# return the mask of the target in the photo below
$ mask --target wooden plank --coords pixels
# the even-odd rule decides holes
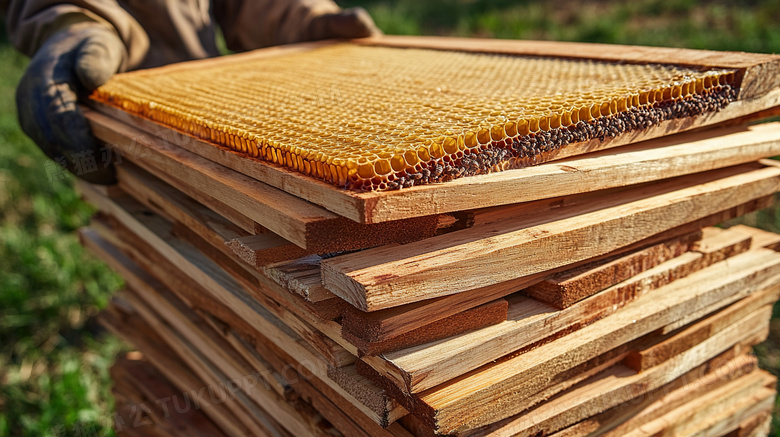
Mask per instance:
[[[742,232],[751,236],[754,245],[774,250],[778,250],[780,247],[780,235],[778,234],[766,231],[752,227],[743,225],[737,225],[730,228],[732,231]]]
[[[153,305],[136,294],[131,287],[123,297],[137,312],[142,320],[149,324],[166,342],[179,357],[190,365],[203,361],[205,372],[220,373],[216,380],[222,382],[222,396],[243,395],[282,426],[292,435],[327,435],[324,431],[310,422],[303,420],[298,412],[290,405],[282,400],[277,393],[246,382],[249,376],[257,378],[239,356],[226,348],[215,348],[209,347],[217,337],[214,333],[204,332],[203,323],[198,321],[196,317],[190,317],[189,323],[183,321],[181,314],[174,313],[185,309],[182,305],[166,299],[155,299]],[[155,306],[164,302],[167,306],[159,307]]]
[[[278,236],[269,232],[270,233],[240,237],[227,241],[226,244],[234,253],[247,263],[256,268],[261,268],[269,264],[283,261],[296,259],[306,255],[308,253]],[[330,295],[327,299],[334,296]]]
[[[195,437],[227,437],[224,432],[198,408],[193,407],[181,409],[169,408],[168,402],[160,402],[164,400],[168,401],[179,395],[175,386],[170,382],[148,361],[135,357],[133,353],[118,357],[110,370],[113,385],[112,392],[120,387],[124,399],[116,402],[121,419],[114,419],[116,433],[123,433],[125,426],[134,429],[140,426],[146,433],[150,427],[159,427],[172,436],[176,431]],[[138,418],[142,410],[152,411],[153,424]],[[123,410],[129,414],[122,414]]]
[[[244,331],[258,341],[269,342],[284,352],[288,362],[302,363],[323,381],[323,385],[319,389],[326,387],[344,398],[353,405],[356,411],[360,411],[376,423],[383,425],[388,425],[388,418],[401,416],[404,410],[394,402],[388,403],[394,407],[388,411],[373,411],[343,390],[333,381],[327,378],[327,367],[322,356],[315,351],[308,342],[310,335],[302,337],[240,288],[231,288],[220,291],[203,287],[205,280],[195,281],[189,279],[183,274],[177,274],[177,267],[164,258],[155,258],[153,262],[144,262],[137,252],[132,261],[140,261],[145,269],[159,268],[164,275],[158,278],[175,293],[183,293],[182,299],[211,313],[230,321],[231,326],[242,326]],[[102,257],[108,261],[122,257],[93,233],[82,232],[82,241],[92,249],[101,251]],[[155,250],[149,246],[141,252],[148,257],[154,255]],[[123,264],[113,264],[114,268],[121,269]],[[138,237],[130,236],[124,239],[138,240]],[[132,277],[128,272],[120,270],[127,277]],[[374,386],[373,390],[382,391]],[[155,247],[165,247],[159,244]]]
[[[750,237],[741,233],[707,229],[700,245],[708,247],[709,252],[707,257],[700,253],[692,253],[672,259],[642,274],[632,277],[563,310],[557,310],[541,302],[520,295],[510,296],[510,308],[505,322],[432,343],[384,354],[377,357],[363,357],[364,361],[398,385],[405,394],[417,393],[429,389],[509,354],[546,340],[567,335],[615,312],[647,293],[729,257],[746,251],[750,243]]]
[[[623,403],[552,434],[553,437],[567,437],[621,435],[632,429],[640,429],[642,425],[682,406],[691,400],[720,387],[734,380],[755,372],[758,368],[757,359],[747,356],[740,356],[735,359],[725,360],[729,367],[712,365],[699,366],[699,374],[689,372],[666,385],[629,402]],[[721,371],[722,377],[713,377],[714,371]]]
[[[211,228],[221,228],[220,220],[196,204],[189,209],[179,208],[173,211],[175,205],[171,205],[172,214],[180,218],[187,226],[174,225],[174,233],[178,236],[197,247],[214,261],[229,272],[249,290],[258,290],[265,293],[272,292],[269,281],[256,272],[248,271],[243,263],[229,260],[235,257],[224,244],[220,244],[222,236]],[[506,303],[496,302],[483,306],[419,328],[414,332],[383,342],[364,346],[365,351],[383,351],[413,345],[501,322],[506,319]],[[329,321],[341,314],[344,302],[328,292],[314,305],[307,302],[291,301],[284,290],[274,290],[270,298],[276,300],[268,306],[273,308],[286,298],[287,308],[326,334],[329,338],[351,350],[351,346],[340,335],[341,327]],[[284,268],[294,274],[298,267],[282,264],[287,266],[274,269],[263,269],[278,279],[285,276],[283,284],[287,290],[298,291],[298,288],[290,287],[292,279],[278,271]],[[176,197],[176,192],[167,193],[164,184],[153,191]],[[148,202],[152,206],[174,202],[160,199],[156,202]],[[319,273],[315,277],[310,277],[309,284],[313,280],[319,283]],[[106,208],[119,209],[119,205],[105,205]],[[201,217],[210,217],[211,221],[204,221]],[[88,194],[90,187],[84,187],[84,192]],[[300,283],[299,279],[307,278],[295,278],[294,284]],[[92,199],[98,202],[107,203],[102,199]],[[312,319],[313,313],[322,320]],[[214,253],[216,248],[221,253]],[[324,290],[320,285],[317,289]]]
[[[320,262],[322,258],[316,254],[296,259],[267,265],[263,266],[263,272],[281,286],[287,290],[300,295],[310,302],[318,302],[337,297],[322,285],[320,270]]]
[[[508,419],[490,425],[477,431],[480,435],[499,436],[533,436],[539,433],[549,434],[636,398],[674,382],[677,387],[684,387],[700,378],[719,378],[717,369],[728,378],[730,370],[738,375],[746,369],[756,369],[755,358],[746,354],[752,346],[764,340],[768,334],[768,320],[764,314],[736,324],[684,353],[645,372],[638,373],[624,366],[618,365],[587,380],[549,400],[545,403]],[[751,324],[759,324],[750,329]],[[713,383],[706,379],[705,384]]]
[[[745,150],[722,157],[690,151],[683,160],[665,159],[665,165],[642,168],[633,166],[630,172],[609,172],[618,163],[604,162],[597,171],[572,173],[565,170],[580,169],[577,165],[557,164],[539,172],[527,169],[463,179],[442,184],[382,193],[350,193],[297,173],[240,155],[227,149],[180,133],[172,129],[97,102],[91,102],[97,109],[125,123],[160,137],[175,147],[181,147],[324,207],[338,214],[363,223],[370,223],[484,207],[548,197],[560,187],[567,192],[553,195],[572,194],[587,187],[598,189],[643,182],[663,171],[665,177],[673,177],[746,162],[774,155],[778,152],[766,151],[752,155]],[[700,61],[717,60],[739,70],[741,100],[731,104],[724,111],[695,118],[665,122],[645,130],[603,142],[595,141],[567,146],[558,157],[628,144],[706,125],[718,123],[777,106],[780,102],[778,83],[774,78],[780,62],[771,55],[736,54],[726,53],[716,57],[711,52],[704,57],[696,50],[693,58],[681,59],[678,50],[676,59],[701,67]],[[522,53],[514,41],[486,40],[478,41],[430,39],[426,37],[411,39],[389,37],[376,40],[359,40],[355,43],[398,46],[408,43],[413,47],[455,49],[462,45],[464,50],[504,53],[510,46]],[[667,58],[661,59],[656,48],[632,47],[630,52],[624,47],[605,46],[598,48],[609,53],[608,60],[643,62],[648,50],[661,62],[670,62]],[[550,57],[574,49],[571,43],[547,43],[542,46],[551,51]],[[744,140],[722,143],[716,147],[733,148]],[[677,144],[700,141],[706,134],[688,140],[680,139]],[[591,50],[596,59],[603,59],[604,53]],[[211,64],[233,61],[228,59],[209,60]],[[573,51],[567,58],[583,56]],[[659,156],[666,158],[675,154],[667,153]],[[537,54],[541,48],[536,47],[531,50]],[[645,162],[641,159],[631,162]]]
[[[536,392],[553,376],[612,349],[656,330],[674,320],[678,320],[696,308],[719,303],[722,307],[760,290],[776,285],[780,280],[780,259],[775,252],[762,249],[744,253],[707,268],[646,294],[621,310],[573,333],[521,354],[510,356],[481,368],[454,381],[422,393],[416,399],[415,412],[429,418],[437,431],[445,433],[480,427],[520,412],[515,408],[522,399]]]
[[[170,298],[170,293],[161,293],[168,296],[167,302],[160,302],[160,299],[154,299],[158,315],[164,318],[185,338],[220,368],[232,381],[245,381],[246,375],[255,375],[257,370],[249,367],[243,360],[237,357],[238,352],[231,348],[225,348],[222,339],[212,328],[174,298]],[[318,410],[337,428],[346,435],[371,435],[356,424],[328,400],[308,387],[303,387],[297,378],[295,388],[302,389],[301,395],[305,397],[307,402]],[[278,404],[280,400],[277,395],[277,399],[266,401],[269,405],[263,409],[271,412],[279,411],[273,416],[283,420],[285,415],[284,407],[280,410]],[[270,389],[252,385],[251,393],[259,392],[252,397],[262,399]],[[193,319],[197,324],[182,324],[182,319]],[[200,337],[200,341],[193,340]],[[286,424],[286,419],[281,422]]]
[[[602,196],[584,204],[572,202],[572,206],[555,211],[553,207],[561,203],[543,201],[543,206],[531,203],[528,210],[536,212],[527,220],[518,220],[514,217],[396,247],[377,248],[327,259],[321,262],[323,284],[334,293],[363,311],[374,311],[423,300],[457,293],[521,278],[604,254],[672,228],[738,205],[743,202],[772,194],[780,189],[780,168],[768,167],[755,163],[670,180]],[[595,241],[599,244],[586,244]]]
[[[481,288],[462,293],[368,313],[360,311],[350,305],[346,305],[346,312],[342,321],[342,329],[368,342],[378,342],[400,335],[428,323],[446,318],[478,305],[506,296],[547,278],[547,274],[554,274],[594,260],[588,260],[558,269],[553,269],[543,274],[527,277],[520,280]],[[699,230],[704,227],[714,225],[746,214],[756,210],[773,206],[773,196],[766,196],[689,223],[683,226],[675,228],[609,254],[605,258],[615,256],[637,248],[645,247]]]
[[[253,360],[260,358],[267,359],[269,364],[284,376],[285,383],[295,384],[296,388],[310,391],[315,390],[326,398],[332,400],[341,409],[364,428],[377,435],[409,436],[400,426],[392,422],[402,415],[407,414],[404,410],[396,408],[395,402],[373,389],[373,385],[355,373],[351,365],[336,369],[328,366],[327,376],[360,402],[375,411],[387,411],[388,415],[385,421],[386,430],[375,428],[376,424],[329,386],[321,382],[322,375],[318,374],[319,369],[313,369],[307,362],[295,364],[294,359],[268,341],[259,341],[252,328],[241,322],[236,325],[236,318],[232,315],[224,318],[234,324],[233,328],[212,314],[216,309],[222,318],[224,313],[219,311],[220,305],[215,303],[205,305],[211,313],[206,320],[232,344],[237,345],[239,352]]]
[[[567,308],[580,300],[683,254],[688,251],[693,243],[701,237],[701,233],[697,232],[689,235],[632,252],[628,254],[584,265],[575,269],[564,271],[526,289],[522,292],[535,299],[561,309]]]
[[[686,382],[677,380],[652,393],[624,405],[619,406],[551,435],[555,437],[594,436],[608,436],[613,437],[630,435],[638,430],[655,435],[669,435],[676,428],[680,428],[684,420],[690,424],[697,422],[694,418],[707,411],[712,412],[712,406],[724,401],[734,403],[740,398],[749,398],[752,394],[765,389],[767,383],[774,384],[775,378],[761,370],[746,371],[742,368],[753,368],[735,362],[731,368],[718,369],[722,376],[715,376],[710,373]],[[757,426],[744,421],[738,425],[743,425],[747,428]],[[740,361],[748,362],[748,358],[740,357]]]
[[[197,189],[181,181],[172,175],[167,175],[167,184],[134,164],[127,159],[117,170],[118,186],[124,191],[131,194],[143,203],[149,203],[151,208],[168,217],[172,220],[176,218],[176,210],[169,210],[176,205],[155,195],[154,184],[145,185],[146,180],[141,178],[147,175],[152,180],[157,181],[170,187],[196,202],[204,206],[211,212],[210,217],[217,215],[222,217],[234,226],[241,229],[244,233],[237,233],[235,237],[242,235],[252,235],[260,232],[263,228],[253,220],[242,213],[228,206],[216,198]]]
[[[299,335],[303,336],[311,347],[318,351],[321,357],[336,366],[348,364],[354,361],[355,356],[310,324],[311,320],[302,320],[300,310],[297,315],[291,311],[291,307],[258,292],[256,288],[247,290],[239,278],[231,275],[192,246],[183,243],[171,234],[172,224],[149,211],[129,197],[118,197],[110,199],[89,195],[89,187],[85,186],[82,191],[89,196],[89,200],[107,214],[116,218],[115,231],[123,234],[122,238],[114,238],[111,242],[124,250],[135,254],[134,259],[155,275],[163,284],[170,279],[171,272],[181,271],[191,281],[216,293],[228,290],[234,293],[251,293],[251,298],[267,311],[271,311]],[[157,254],[157,259],[151,263],[147,258]],[[171,265],[167,270],[160,266],[166,262]]]
[[[653,345],[629,353],[624,362],[626,366],[638,372],[644,371],[670,359],[710,337],[716,333],[762,307],[770,306],[780,298],[780,287],[772,287],[768,289],[745,298],[721,310],[716,313],[673,334],[667,334],[668,338]]]
[[[265,419],[260,416],[252,418],[243,399],[228,396],[223,402],[215,402],[209,398],[212,393],[207,390],[199,393],[191,391],[193,387],[199,388],[208,386],[219,387],[220,381],[209,374],[202,368],[184,367],[183,362],[170,353],[170,345],[138,318],[130,315],[123,315],[109,306],[108,311],[103,311],[100,316],[100,322],[110,331],[121,338],[132,343],[162,371],[166,378],[173,382],[181,390],[193,396],[192,401],[204,406],[208,405],[212,408],[203,408],[205,412],[229,434],[246,435],[257,433],[264,435],[272,434],[259,427],[259,421]],[[267,422],[274,428],[273,419]],[[133,309],[125,304],[125,308]]]
[[[432,343],[445,345],[450,343],[446,339],[463,334],[477,331],[500,324],[508,319],[508,312],[509,302],[505,299],[498,299],[491,302],[475,307],[441,320],[426,325],[395,337],[386,340],[375,342],[366,342],[361,338],[353,335],[348,331],[342,330],[342,336],[357,347],[360,355],[374,356],[381,355],[395,355],[393,351],[403,351],[423,345]]]
[[[346,399],[340,394],[345,392],[332,389],[321,379],[325,374],[325,369],[317,366],[318,362],[312,359],[301,362],[297,361],[281,349],[275,349],[275,352],[269,354],[269,349],[275,347],[272,341],[264,335],[271,334],[267,329],[261,334],[256,329],[256,325],[252,326],[216,301],[211,298],[204,292],[196,287],[177,288],[178,292],[185,292],[185,297],[190,303],[206,309],[213,315],[214,311],[226,320],[230,320],[233,325],[239,327],[246,337],[258,351],[263,351],[263,356],[270,359],[275,358],[275,354],[280,354],[283,358],[273,361],[276,370],[289,377],[292,381],[299,382],[306,378],[311,383],[327,398],[333,400],[339,404],[341,408],[366,429],[372,429],[371,425],[364,420],[371,421],[360,408],[353,406],[352,401]],[[409,436],[401,428],[392,423],[387,429],[387,433],[381,428],[374,428],[374,435]],[[290,338],[286,350],[295,349],[295,345],[301,342],[301,339]],[[144,329],[125,329],[129,332],[142,332]],[[144,333],[139,340],[145,341],[149,335]],[[214,326],[218,332],[223,332],[221,328]],[[88,231],[82,231],[82,234],[90,235]],[[220,325],[227,326],[224,322],[219,321]],[[248,435],[245,433],[238,433],[235,435]],[[106,314],[101,314],[102,318]]]
[[[340,314],[343,301],[335,298],[328,302],[323,302],[316,307],[300,298],[290,295],[285,291],[273,286],[271,282],[261,274],[245,264],[233,254],[231,250],[220,244],[216,245],[210,243],[188,227],[175,222],[172,227],[172,233],[195,246],[230,274],[234,279],[252,293],[269,308],[281,307],[314,326],[334,341],[350,349],[354,348],[337,334],[341,328],[331,321]],[[112,199],[105,198],[93,190],[93,185],[78,181],[77,186],[90,201],[108,214],[115,216],[124,221],[127,227],[143,232],[144,222],[148,221],[153,225],[163,226],[150,210],[145,210],[136,202],[126,196],[116,196]],[[211,240],[219,241],[219,237],[211,234]],[[207,228],[207,224],[202,224],[201,229]],[[344,359],[350,359],[349,355],[344,355]],[[117,242],[120,246],[125,243]]]
[[[328,253],[366,248],[396,242],[401,243],[434,236],[440,226],[440,216],[429,216],[376,224],[358,224],[291,195],[177,147],[172,147],[157,138],[91,110],[85,109],[85,114],[96,137],[118,148],[124,156],[162,180],[182,191],[181,185],[187,185],[207,195],[217,199],[283,238],[302,248],[315,253]]]
[[[121,189],[149,208],[171,220],[184,224],[220,250],[226,245],[234,252],[251,265],[260,266],[264,263],[274,262],[303,256],[307,253],[293,244],[270,232],[254,235],[259,230],[253,225],[251,234],[218,213],[224,210],[224,205],[215,205],[205,206],[128,161],[117,167],[117,177]]]
[[[756,414],[740,423],[739,428],[726,435],[726,437],[750,437],[769,436],[771,428],[773,408],[769,408],[764,411]]]
[[[658,435],[703,436],[714,435],[724,435],[739,427],[742,421],[769,408],[774,404],[775,390],[756,385],[767,380],[775,380],[770,375],[760,372],[756,372],[755,376],[744,377],[691,402],[685,406],[669,413],[643,426],[641,430],[635,430],[625,435],[629,437],[645,436],[649,432]]]

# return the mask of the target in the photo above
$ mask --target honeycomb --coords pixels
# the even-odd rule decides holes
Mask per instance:
[[[345,43],[282,56],[258,59],[244,58],[182,68],[164,68],[119,74],[93,93],[93,98],[262,161],[273,163],[351,190],[390,190],[532,165],[548,160],[568,144],[596,139],[603,141],[627,131],[646,128],[665,120],[693,116],[721,109],[735,98],[735,70],[697,70],[673,65],[612,63],[584,60],[361,46]]]

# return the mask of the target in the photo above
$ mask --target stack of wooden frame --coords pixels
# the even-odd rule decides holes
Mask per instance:
[[[118,361],[113,371],[119,411],[128,435],[419,435],[721,435],[750,436],[767,434],[775,395],[775,378],[758,368],[750,348],[766,338],[773,304],[780,296],[780,236],[744,226],[722,229],[714,226],[772,204],[780,185],[780,166],[766,158],[780,154],[780,123],[746,125],[780,105],[779,57],[690,51],[563,44],[386,37],[371,44],[650,62],[668,62],[736,68],[740,95],[720,112],[661,123],[645,131],[580,146],[587,153],[531,167],[394,191],[355,193],[255,160],[103,104],[85,111],[98,138],[121,151],[117,188],[79,184],[83,196],[99,209],[90,227],[80,231],[83,243],[125,277],[126,288],[100,317],[106,326],[141,351]],[[319,45],[304,45],[264,52],[269,56],[310,49]]]

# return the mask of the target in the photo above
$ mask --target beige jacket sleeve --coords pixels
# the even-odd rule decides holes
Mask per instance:
[[[316,29],[309,25],[317,15],[339,12],[339,7],[331,0],[74,0],[67,1],[48,0],[0,0],[0,13],[5,12],[9,35],[16,48],[31,57],[50,35],[70,24],[86,21],[102,23],[114,29],[125,44],[128,54],[127,69],[147,68],[186,60],[217,56],[214,20],[222,28],[228,47],[237,52],[268,46],[316,39]]]
[[[311,23],[314,17],[323,14],[340,12],[340,8],[332,0],[213,0],[213,14],[223,33],[228,48],[235,51],[242,51],[276,45],[312,40],[316,37],[310,34],[312,30]]]
[[[133,67],[142,63],[148,52],[149,41],[146,33],[136,20],[114,0],[74,0],[67,2],[52,0],[0,0],[0,13],[4,13],[9,37],[16,48],[31,57],[43,43],[53,34],[69,25],[89,21],[103,24],[115,30],[127,48],[127,65]]]

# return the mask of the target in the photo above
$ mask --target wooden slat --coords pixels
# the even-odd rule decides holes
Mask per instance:
[[[117,176],[121,190],[129,194],[149,208],[171,220],[184,224],[207,240],[218,249],[223,249],[226,245],[250,265],[261,266],[267,263],[296,258],[306,255],[304,250],[270,232],[254,235],[258,230],[255,225],[252,233],[247,232],[216,212],[225,210],[221,205],[205,206],[128,161],[117,167]]]
[[[729,257],[734,256],[747,250],[750,242],[749,236],[733,231],[730,238],[723,235],[728,232],[708,228],[702,244],[720,248],[706,256],[696,252],[672,259],[644,273],[630,278],[563,310],[558,310],[538,301],[518,295],[510,297],[510,307],[507,320],[503,323],[440,341],[373,357],[363,357],[364,361],[396,383],[400,383],[399,388],[407,394],[424,391],[530,345],[538,344],[572,332],[609,315],[647,293]]]
[[[518,281],[481,288],[461,293],[369,313],[359,311],[350,305],[346,305],[346,312],[342,321],[343,329],[367,342],[379,342],[406,333],[423,325],[452,316],[473,307],[511,294],[545,279],[550,275],[593,261],[593,259],[549,271],[544,274],[523,278]],[[623,248],[603,257],[608,258],[636,249],[644,247],[697,231],[704,227],[715,225],[760,209],[773,206],[773,196],[766,196],[703,218]]]
[[[313,302],[318,302],[337,297],[322,285],[320,269],[320,262],[322,258],[316,254],[296,259],[267,265],[263,266],[263,272],[281,286],[287,290],[298,294],[302,296],[307,300]]]
[[[488,303],[475,307],[441,320],[430,323],[400,335],[382,341],[372,342],[367,342],[360,338],[353,335],[348,331],[342,330],[343,338],[358,347],[359,355],[377,356],[375,355],[394,356],[393,351],[406,351],[410,348],[415,349],[431,343],[439,345],[449,344],[449,338],[456,337],[461,338],[462,334],[484,330],[507,321],[509,315],[508,311],[509,303],[506,299],[497,299]]]
[[[674,357],[711,337],[719,331],[763,307],[771,313],[771,307],[780,297],[780,287],[772,287],[768,289],[745,298],[696,323],[684,328],[679,332],[668,334],[668,338],[653,345],[629,353],[624,362],[626,366],[638,372],[644,371]]]
[[[726,373],[726,378],[738,376],[743,372],[757,367],[754,357],[748,355],[752,346],[764,340],[768,334],[768,320],[765,314],[763,321],[758,315],[734,325],[708,340],[668,361],[645,372],[638,373],[624,366],[616,366],[589,379],[528,411],[478,430],[478,435],[532,437],[540,433],[548,434],[593,416],[607,409],[627,403],[638,396],[645,395],[672,382],[678,387],[682,387],[703,376],[717,379],[718,371]],[[713,384],[707,378],[706,383]]]
[[[619,406],[551,435],[555,437],[595,436],[614,437],[629,435],[632,431],[641,430],[647,432],[655,431],[656,435],[671,435],[675,428],[683,424],[679,419],[694,425],[696,413],[706,411],[713,400],[723,402],[735,402],[740,395],[748,395],[765,390],[767,383],[773,384],[776,379],[764,371],[756,370],[745,373],[744,368],[749,366],[735,364],[732,368],[714,369],[723,373],[719,377],[710,373],[702,376],[695,376],[688,381],[675,381],[647,396]],[[756,429],[762,420],[751,417],[749,421],[742,420],[738,427],[748,429]],[[747,357],[740,357],[741,361],[748,362]],[[707,399],[706,403],[702,404],[701,399]]]
[[[682,318],[696,308],[717,304],[723,307],[757,291],[776,285],[780,280],[780,256],[771,250],[759,249],[733,257],[646,294],[616,313],[548,344],[515,356],[510,356],[481,368],[452,382],[420,394],[415,411],[435,421],[436,429],[441,432],[451,432],[457,429],[479,427],[518,413],[519,401],[537,391],[553,376],[612,349],[656,330],[671,322]]]
[[[561,309],[567,308],[580,300],[683,254],[688,251],[693,243],[701,237],[701,232],[696,233],[635,251],[621,256],[587,264],[578,268],[561,272],[548,279],[523,290],[523,293],[535,299]]]
[[[245,295],[256,302],[255,306],[271,312],[299,335],[307,339],[311,347],[317,350],[321,357],[336,366],[348,364],[355,359],[353,355],[313,326],[311,322],[327,325],[329,322],[318,322],[312,317],[307,320],[300,317],[302,313],[300,309],[284,304],[283,298],[290,296],[277,294],[275,299],[265,294],[259,293],[259,289],[247,289],[241,279],[231,275],[198,250],[182,242],[172,234],[172,224],[161,217],[155,215],[127,196],[108,199],[89,194],[89,186],[80,189],[94,205],[118,221],[115,226],[122,235],[121,239],[115,237],[111,242],[122,249],[135,253],[135,261],[145,262],[144,267],[155,275],[160,281],[165,282],[177,269],[193,282],[216,293],[228,291],[234,294]],[[160,261],[172,264],[174,271],[161,268]],[[162,260],[147,261],[154,253]],[[104,234],[106,238],[112,237]]]
[[[647,436],[647,432],[664,432],[672,435],[691,436],[724,435],[739,427],[743,421],[758,413],[765,411],[773,405],[776,393],[774,389],[754,386],[767,380],[774,381],[772,377],[767,378],[768,374],[756,372],[757,376],[750,378],[746,377],[731,383],[728,387],[724,387],[691,402],[683,408],[670,412],[654,421],[644,425],[641,430],[634,430],[624,436],[629,437]]]
[[[110,306],[100,316],[100,322],[116,335],[132,343],[161,370],[168,379],[172,381],[184,392],[188,392],[196,397],[191,401],[218,406],[214,410],[204,409],[206,413],[230,434],[248,435],[256,433],[262,435],[278,435],[278,433],[270,432],[263,423],[264,421],[272,429],[279,427],[275,420],[267,417],[255,407],[254,413],[246,396],[226,397],[222,403],[217,403],[210,400],[208,391],[192,393],[193,386],[198,388],[212,386],[216,390],[225,379],[220,380],[218,375],[212,373],[205,363],[198,361],[190,362],[185,366],[183,361],[170,352],[172,347],[178,347],[184,351],[184,345],[178,342],[172,345],[147,324],[143,322],[128,303],[121,305],[129,310],[130,314],[123,314]]]
[[[111,378],[113,383],[112,391],[117,392],[118,387],[127,403],[117,399],[117,412],[121,418],[114,418],[115,432],[124,435],[124,431],[140,427],[145,433],[151,427],[159,427],[172,436],[176,432],[181,432],[194,437],[227,437],[224,432],[198,408],[176,409],[163,400],[169,401],[182,394],[149,362],[131,355],[141,355],[136,352],[119,357],[110,369]],[[139,415],[145,407],[152,411],[154,418],[153,423],[139,422]]]
[[[741,232],[750,235],[754,244],[773,250],[778,250],[780,247],[780,234],[778,234],[743,225],[737,225],[730,228],[728,228],[734,231]]]
[[[225,346],[220,335],[182,304],[169,296],[166,303],[149,295],[157,303],[156,312],[178,330],[179,334],[185,338],[193,337],[190,341],[204,356],[208,356],[232,381],[245,381],[247,375],[255,375],[257,369],[251,368],[236,356],[238,352],[231,348]],[[305,385],[296,377],[294,386],[297,390],[302,390],[301,395],[306,397],[306,401],[318,410],[333,424],[346,435],[371,435],[369,429],[375,433],[380,431],[375,423],[372,428],[365,429],[357,424],[330,401],[326,399],[312,388]],[[273,416],[278,418],[284,423],[288,422],[284,418],[284,408],[280,409],[280,399],[265,401],[271,404],[263,408],[269,411],[280,411]],[[262,396],[271,389],[260,386],[253,386],[249,394],[258,392],[260,398],[269,396]],[[187,324],[186,319],[194,320],[196,324]],[[162,293],[160,297],[171,294]],[[201,341],[192,341],[198,337]]]
[[[85,113],[95,136],[119,149],[124,156],[162,180],[182,190],[181,185],[189,186],[206,195],[215,198],[283,238],[302,248],[315,253],[327,253],[371,247],[394,242],[405,242],[434,236],[440,226],[440,216],[428,216],[370,225],[359,224],[277,189],[177,147],[172,146],[158,138],[86,108]]]
[[[757,136],[732,130],[659,141],[647,145],[647,150],[677,144],[677,149],[631,157],[632,167],[628,172],[610,170],[626,165],[619,156],[600,157],[599,161],[575,161],[456,180],[446,183],[380,193],[351,193],[295,172],[244,156],[220,146],[186,135],[164,126],[98,102],[91,102],[96,109],[126,124],[158,136],[174,147],[181,147],[339,214],[362,223],[373,223],[539,199],[582,192],[586,189],[601,189],[644,182],[661,177],[673,177],[743,163],[778,154],[777,135],[764,137],[770,141],[759,146],[756,142]],[[780,82],[775,78],[780,67],[779,57],[771,55],[711,52],[691,50],[614,46],[583,46],[591,57],[577,51],[581,46],[573,43],[529,43],[524,41],[472,40],[420,37],[387,37],[378,39],[355,40],[356,43],[394,46],[424,47],[454,50],[575,57],[634,62],[668,62],[710,67],[737,69],[741,81],[740,100],[729,105],[723,111],[698,117],[667,121],[647,129],[627,134],[603,142],[596,140],[568,145],[557,155],[558,159],[577,154],[634,143],[698,127],[720,123],[780,105]],[[228,57],[204,61],[209,64],[234,62]],[[735,135],[732,141],[718,143],[715,136]],[[684,60],[681,52],[691,56]],[[717,61],[716,65],[706,65],[711,61]]]
[[[561,202],[546,202],[542,205],[528,204],[528,220],[517,220],[516,214],[496,222],[446,234],[398,247],[377,248],[327,259],[321,262],[323,284],[331,291],[363,311],[374,311],[514,280],[604,254],[672,228],[738,205],[748,200],[770,195],[780,189],[780,168],[753,163],[670,180],[599,197],[587,196],[588,202],[578,203],[571,198],[570,207],[560,208]]]
[[[214,380],[221,382],[221,386],[213,388],[218,394],[220,390],[223,396],[235,396],[240,399],[245,397],[257,406],[249,411],[258,409],[273,418],[292,435],[326,436],[325,431],[302,419],[297,411],[274,392],[257,386],[252,387],[244,382],[248,375],[256,378],[243,360],[233,352],[225,348],[211,350],[206,342],[213,342],[217,334],[204,332],[202,324],[195,317],[191,317],[189,323],[184,322],[185,330],[180,329],[172,323],[182,324],[181,315],[173,312],[162,313],[163,308],[155,307],[136,294],[131,287],[122,297],[130,304],[140,317],[145,322],[161,336],[180,359],[192,366],[202,362],[201,375],[206,374],[220,375]],[[175,304],[169,301],[167,307],[170,311]],[[161,300],[157,299],[154,304],[159,304]],[[234,382],[234,386],[229,386],[230,382]]]
[[[168,250],[182,250],[182,247],[166,248],[166,243],[158,241],[154,247],[148,245],[140,253],[153,258],[153,262],[144,261],[137,251],[133,261],[142,261],[143,267],[152,271],[157,268],[162,275],[157,278],[165,283],[171,290],[186,294],[189,298],[202,299],[210,295],[211,302],[202,304],[203,309],[208,311],[222,304],[233,312],[229,318],[232,323],[246,323],[249,331],[262,336],[279,348],[283,349],[296,363],[304,363],[315,370],[315,374],[321,377],[327,374],[327,367],[323,356],[313,349],[310,342],[318,341],[316,331],[310,331],[299,336],[293,329],[296,325],[301,326],[299,321],[288,325],[281,321],[295,322],[279,313],[280,308],[274,308],[275,314],[279,314],[283,319],[278,318],[240,288],[205,288],[204,285],[214,280],[205,275],[213,275],[218,267],[211,268],[198,274],[199,282],[187,278],[176,265],[172,264],[163,257],[155,256],[155,251],[161,248]],[[388,418],[402,415],[403,408],[394,403],[391,411],[373,411],[350,396],[335,383],[327,378],[321,378],[326,385],[354,403],[355,408],[379,424],[387,424]],[[102,258],[108,261],[122,258],[117,252],[92,234],[90,238],[82,232],[82,239],[91,249],[101,251]],[[114,268],[119,269],[126,278],[132,278],[131,271],[124,268],[125,263],[113,263]],[[129,233],[124,239],[137,240],[140,238]],[[374,387],[374,391],[382,391]]]

